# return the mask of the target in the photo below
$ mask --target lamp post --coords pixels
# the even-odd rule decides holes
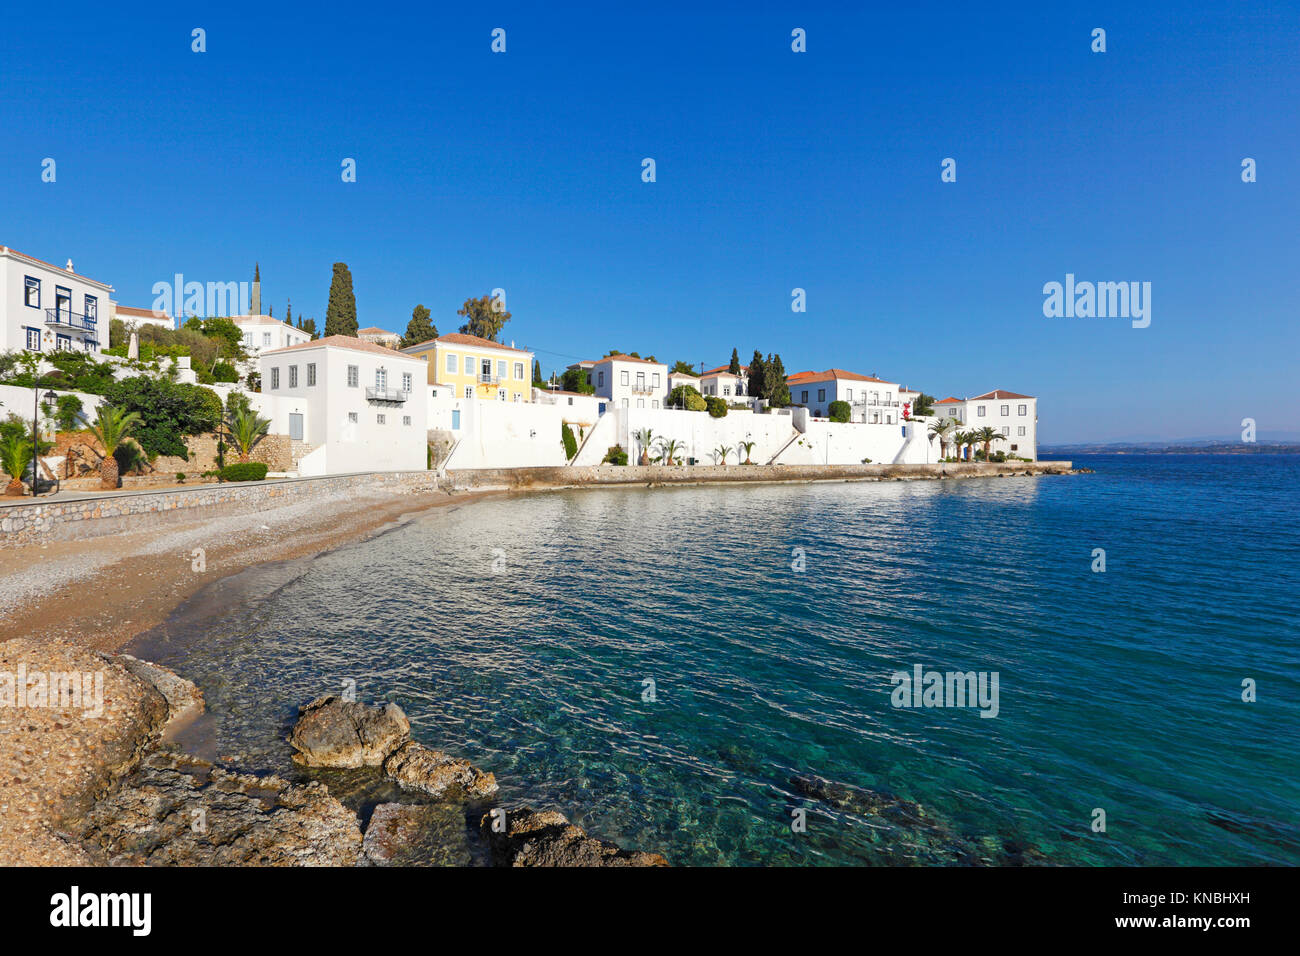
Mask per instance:
[[[43,397],[46,402],[52,404],[58,396],[50,389],[42,397],[39,391],[39,383],[34,388],[33,446],[32,469],[33,473],[32,490],[33,497],[37,496],[38,492],[39,470],[39,409],[41,398]]]

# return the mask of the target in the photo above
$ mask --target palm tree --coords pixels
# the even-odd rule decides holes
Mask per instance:
[[[11,479],[5,489],[5,496],[23,497],[24,492],[22,477],[32,459],[32,443],[19,435],[12,434],[0,446],[0,464]]]
[[[930,424],[929,433],[931,439],[938,437],[941,448],[941,458],[946,456],[946,450],[949,436],[956,426],[956,422],[948,418],[940,418]]]
[[[738,444],[738,454],[742,452],[745,456],[744,464],[752,464],[750,457],[752,450],[756,443],[753,441],[743,441]]]
[[[955,457],[960,462],[963,458],[962,452],[967,443],[967,433],[964,431],[957,431],[951,436],[955,447]]]
[[[678,452],[683,450],[684,446],[675,439],[670,439],[660,438],[660,448],[661,453],[660,460],[669,465],[674,464]]]
[[[726,458],[730,451],[729,446],[721,445],[714,450],[714,455],[721,465],[726,465]]]
[[[978,442],[982,443],[986,463],[989,459],[989,452],[991,443],[1002,438],[1001,434],[996,428],[989,426],[984,426],[976,431],[972,437]]]
[[[645,427],[634,433],[634,437],[640,445],[642,450],[638,462],[642,465],[648,465],[650,462],[649,450],[655,437],[652,429]]]
[[[101,489],[115,489],[119,483],[119,468],[114,454],[128,434],[141,420],[139,414],[103,404],[97,409],[96,418],[93,422],[85,416],[81,416],[82,423],[104,449],[103,458],[100,467]]]
[[[232,442],[238,451],[240,463],[248,462],[253,448],[269,433],[270,420],[260,417],[250,408],[239,407],[227,415],[224,423]]]

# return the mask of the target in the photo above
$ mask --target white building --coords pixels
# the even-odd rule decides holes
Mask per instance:
[[[244,347],[254,362],[263,352],[290,347],[311,341],[310,334],[298,329],[287,323],[269,316],[255,314],[229,317],[244,332]]]
[[[121,320],[129,331],[144,325],[151,325],[172,330],[176,327],[173,318],[164,312],[123,306],[114,304],[112,318]]]
[[[668,390],[670,394],[676,388],[683,385],[687,385],[704,394],[701,390],[702,383],[700,376],[674,371],[668,372]]]
[[[792,404],[808,408],[814,418],[829,418],[829,405],[835,401],[844,401],[850,405],[850,421],[872,424],[896,424],[902,421],[901,386],[897,383],[839,369],[830,369],[822,372],[805,371],[793,374],[787,378]]]
[[[1037,406],[1035,397],[1004,390],[996,390],[970,398],[949,397],[934,403],[936,417],[954,419],[962,430],[977,430],[987,426],[993,428],[1003,436],[1003,441],[991,444],[990,452],[1003,451],[1018,457],[1037,460]]]
[[[748,366],[740,366],[740,374],[731,374],[729,364],[704,371],[701,377],[702,394],[728,399],[735,397],[743,397],[748,395]]]
[[[595,387],[597,395],[605,399],[612,407],[657,409],[664,406],[668,396],[668,369],[664,364],[623,354],[615,354],[595,361],[590,372],[590,382]]]
[[[76,274],[70,259],[64,269],[4,246],[0,246],[0,351],[23,350],[48,353],[60,350],[72,350],[99,353],[108,345],[108,319],[116,305],[111,298],[113,286]]]
[[[369,327],[358,330],[357,337],[362,340],[397,350],[400,344],[401,336],[397,334],[378,327]]]
[[[424,470],[427,466],[428,407],[425,364],[419,359],[352,337],[330,336],[277,349],[264,350],[259,357],[263,395],[274,398],[271,431],[311,445],[311,452],[298,460],[301,475],[339,474],[368,471]]]

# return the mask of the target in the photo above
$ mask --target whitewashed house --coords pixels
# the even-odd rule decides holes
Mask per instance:
[[[829,418],[829,405],[835,401],[843,401],[850,405],[850,421],[872,424],[896,424],[902,421],[902,404],[899,384],[840,369],[830,369],[822,372],[805,371],[793,374],[787,378],[792,404],[809,409],[814,418]]]
[[[312,447],[299,461],[300,475],[341,474],[368,471],[424,470],[427,466],[428,401],[425,363],[385,347],[346,336],[330,336],[260,353],[259,360],[263,395],[274,399],[271,432],[285,434]]]
[[[664,364],[623,354],[615,354],[595,361],[590,371],[590,382],[595,387],[597,395],[605,399],[611,407],[654,409],[663,408],[668,396],[668,368]]]
[[[114,304],[112,318],[121,320],[129,332],[145,325],[150,325],[172,330],[176,327],[172,317],[165,312],[148,309],[142,309]]]
[[[668,374],[668,390],[670,394],[676,388],[683,385],[687,385],[704,394],[701,390],[702,383],[700,376],[692,374],[683,373],[678,371],[670,371]]]
[[[116,304],[112,299],[113,286],[75,273],[71,259],[63,269],[5,246],[0,246],[0,351],[19,350],[48,353],[62,349],[98,353],[108,346],[108,323]]]
[[[970,398],[949,397],[934,403],[935,416],[954,419],[962,430],[977,430],[987,426],[993,427],[1004,439],[991,445],[990,452],[1004,451],[1010,455],[1037,461],[1037,401],[1035,397],[1004,390],[995,390]]]
[[[252,315],[231,316],[230,320],[241,329],[244,335],[244,347],[254,364],[262,352],[285,348],[311,341],[311,335],[269,315]]]

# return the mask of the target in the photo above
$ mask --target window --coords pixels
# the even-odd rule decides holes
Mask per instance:
[[[271,369],[271,389],[274,390],[279,388],[280,376],[280,369],[278,367]]]
[[[986,406],[982,405],[977,406],[977,417],[985,417],[986,413]]]
[[[814,410],[814,416],[816,417],[820,417],[822,416],[822,412],[820,408]]]
[[[468,399],[473,397],[473,387],[467,385],[464,389],[464,397]]]
[[[1026,434],[1026,430],[1025,426],[1017,426],[1017,437],[1024,437]]]
[[[97,319],[97,298],[93,296],[87,295],[84,298],[84,313],[87,320],[90,324],[94,324]]]
[[[307,363],[307,387],[314,387],[317,383],[317,367],[316,363]]]
[[[40,280],[30,277],[25,277],[25,304],[30,307],[40,309]]]
[[[512,400],[517,403],[521,401],[521,393],[515,392],[513,396]]]
[[[1001,426],[1001,434],[1005,437],[1009,437],[1010,431],[1009,426]]]
[[[347,387],[359,387],[359,367],[355,365],[347,365]]]
[[[1000,415],[1004,417],[1009,416],[1009,405],[1000,405]]]
[[[57,315],[66,314],[70,315],[72,304],[72,294],[70,289],[56,285],[55,296],[55,310]]]
[[[411,373],[402,373],[402,391],[409,394],[412,390],[412,377]]]
[[[620,373],[620,383],[623,387],[629,385],[629,372],[626,370],[622,370]]]
[[[252,332],[246,332],[244,335],[244,342],[245,346],[251,348],[253,345],[253,336]]]
[[[94,344],[93,340],[89,339],[83,339],[82,341],[83,347],[86,352],[91,352],[94,348]]]
[[[852,388],[846,390],[846,400],[851,403],[853,398]]]
[[[660,408],[659,400],[652,400],[652,409],[656,409]]]
[[[446,357],[445,368],[447,373],[451,374],[455,374],[458,367],[456,355],[448,353]]]
[[[498,399],[501,401],[506,401],[507,397],[507,391],[504,389],[498,389]]]
[[[826,394],[825,389],[818,389],[818,397],[817,401],[820,402],[825,401]]]
[[[262,335],[262,345],[267,346],[271,344],[271,339],[272,337],[270,332],[264,332]]]
[[[58,334],[56,337],[56,350],[71,350],[71,336],[63,334]]]
[[[411,416],[403,416],[403,426],[411,426],[412,422]]]
[[[639,397],[637,407],[640,408],[645,408],[645,400]]]
[[[386,369],[381,367],[375,370],[375,388],[381,390],[387,389],[387,376]]]
[[[604,383],[604,370],[598,372],[598,385],[603,387]]]
[[[644,372],[638,372],[636,376],[636,390],[642,392],[646,391],[646,381]]]
[[[1011,451],[1014,452],[1018,450],[1018,445],[1016,444],[1011,444]]]
[[[376,420],[377,424],[382,425],[386,424],[386,417],[384,413],[380,413],[376,415]]]
[[[298,365],[291,365],[289,368],[289,388],[298,388]]]
[[[348,422],[354,424],[358,422],[358,412],[348,412]]]
[[[1021,403],[1018,407],[1018,416],[1025,416],[1027,413],[1027,405]]]
[[[806,390],[802,390],[801,395],[801,403],[806,404],[809,399],[809,392]]]
[[[723,385],[723,396],[730,396],[731,390],[729,385]]]
[[[652,386],[657,390],[660,386],[660,373],[653,373],[652,378]]]
[[[628,398],[622,398],[621,403],[622,407],[627,408],[629,404]]]
[[[507,362],[504,360],[498,360],[497,365],[497,375],[499,379],[505,379],[507,376]]]
[[[514,365],[514,378],[520,380],[524,379],[524,366],[522,362],[516,362]]]

